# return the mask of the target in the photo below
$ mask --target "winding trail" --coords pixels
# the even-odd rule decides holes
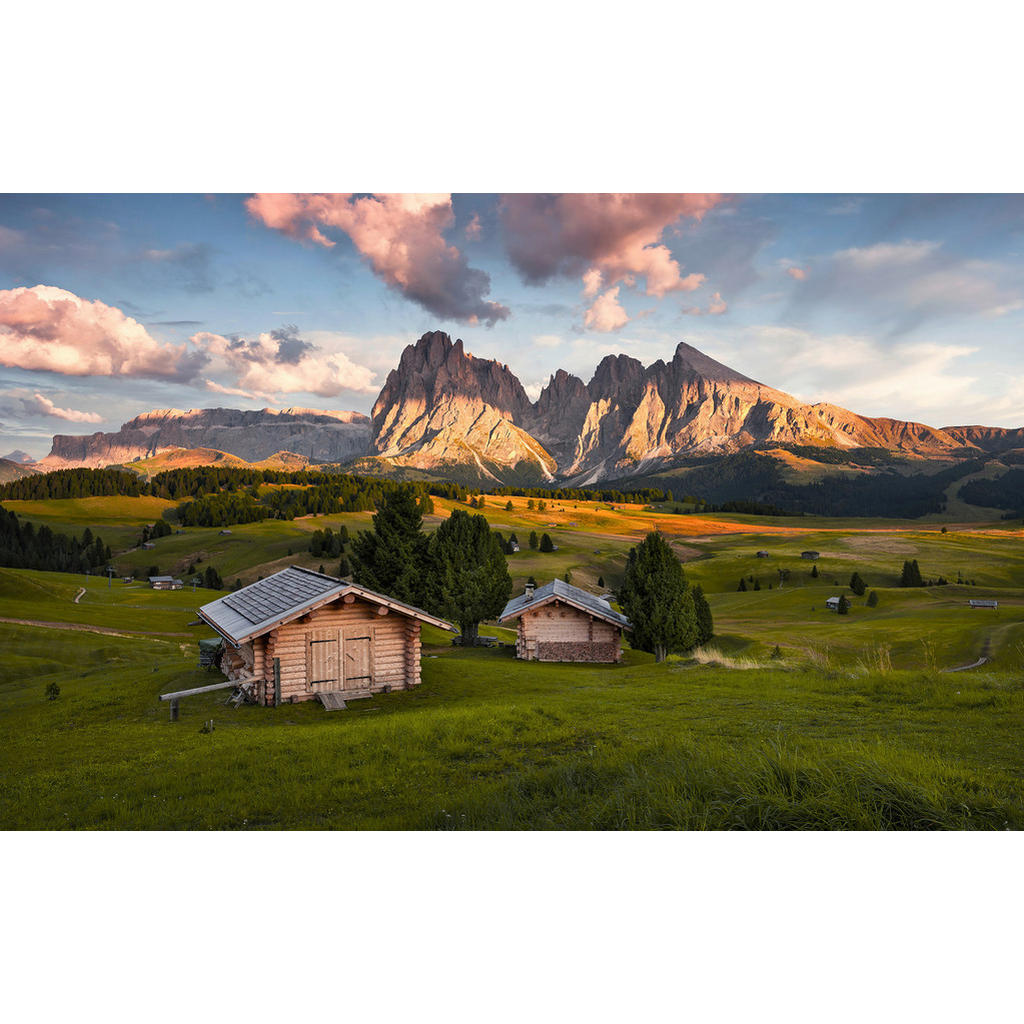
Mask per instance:
[[[112,628],[78,623],[57,622],[0,617],[0,624],[10,624],[62,630],[90,632],[113,636],[134,638],[145,637],[190,638],[194,634],[179,632],[160,632],[154,631],[120,630]]]
[[[73,604],[78,604],[82,596],[86,593],[86,589],[84,588],[80,588],[73,599]]]

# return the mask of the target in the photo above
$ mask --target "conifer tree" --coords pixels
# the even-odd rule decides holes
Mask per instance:
[[[529,547],[533,550],[537,550],[539,542],[538,535],[536,531],[531,531],[529,538]]]
[[[504,554],[485,517],[456,509],[430,538],[428,552],[429,572],[424,602],[430,611],[460,624],[464,645],[471,645],[478,634],[480,622],[497,617],[502,611],[511,591],[512,583]]]
[[[701,586],[697,584],[692,587],[692,593],[695,615],[697,636],[696,641],[697,647],[706,643],[713,637],[713,619],[711,610]]]
[[[423,576],[426,564],[427,539],[422,530],[422,517],[415,494],[410,488],[400,488],[387,492],[373,520],[373,530],[360,532],[351,544],[352,577],[355,582],[401,601],[417,605],[422,603]]]
[[[866,586],[859,573],[855,571],[850,578],[849,588],[856,596],[862,596],[865,592]]]
[[[813,565],[810,573],[811,577],[815,579],[819,577],[819,573],[817,565]]]
[[[638,545],[630,551],[622,586],[619,591],[619,604],[632,625],[631,643],[634,647],[654,653],[657,662],[663,662],[670,650],[690,650],[697,642],[697,627],[693,596],[687,583],[682,565],[671,548],[657,532],[652,532]]]
[[[840,615],[844,615],[848,614],[850,605],[844,593],[840,596],[837,608],[837,613]]]
[[[742,577],[739,582],[738,589],[737,587],[738,592],[746,592],[747,590],[746,580]]]
[[[869,595],[866,603],[868,607],[876,607],[878,604],[878,597],[877,592],[872,590]]]
[[[541,537],[539,549],[542,553],[549,553],[554,550],[554,546],[550,536],[545,532]]]

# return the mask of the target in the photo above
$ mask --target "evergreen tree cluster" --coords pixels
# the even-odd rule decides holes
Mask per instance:
[[[329,526],[322,530],[316,530],[311,536],[309,550],[314,557],[322,557],[337,558],[345,551],[345,547],[349,540],[349,532],[346,526],[342,525],[336,533]]]
[[[925,583],[921,575],[917,560],[904,561],[899,585],[902,587],[924,587]]]
[[[111,558],[110,548],[87,528],[79,538],[56,532],[44,525],[37,528],[30,522],[22,522],[16,514],[0,506],[0,565],[6,567],[77,573],[86,573],[106,566]]]

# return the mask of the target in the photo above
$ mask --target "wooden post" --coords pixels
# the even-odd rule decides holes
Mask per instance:
[[[273,662],[274,680],[274,708],[279,707],[281,703],[281,678],[280,659],[275,657]]]
[[[179,703],[177,699],[171,700],[169,705],[170,709],[170,722],[177,722],[179,719]]]

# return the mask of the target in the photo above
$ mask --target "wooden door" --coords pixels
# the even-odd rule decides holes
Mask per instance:
[[[372,635],[366,634],[345,636],[343,651],[344,688],[356,690],[370,688],[372,684],[373,664]]]
[[[309,660],[308,681],[313,692],[334,690],[341,688],[341,677],[339,651],[339,637],[337,631],[323,631],[310,634],[309,647]]]

